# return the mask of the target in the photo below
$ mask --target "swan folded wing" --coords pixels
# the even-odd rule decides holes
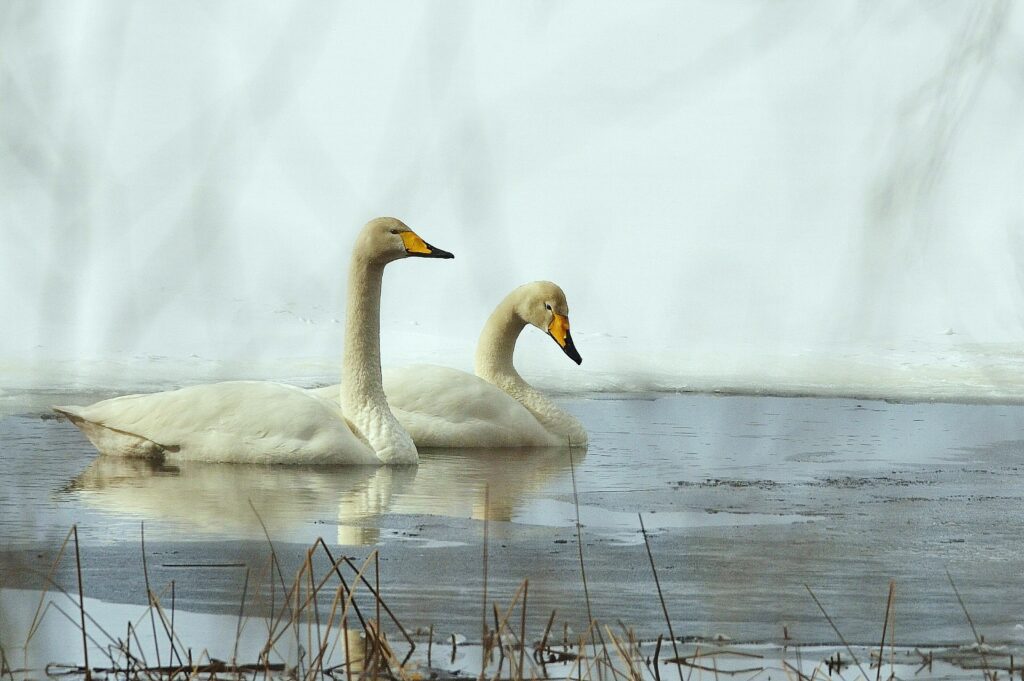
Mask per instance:
[[[544,446],[558,444],[529,411],[501,389],[471,374],[447,367],[428,365],[416,365],[384,372],[384,389],[395,416],[420,447],[481,447]]]
[[[322,387],[307,389],[307,392],[318,397],[329,400],[336,404],[339,404],[340,398],[341,384],[334,384]]]
[[[533,447],[558,446],[564,444],[562,439],[548,432],[530,411],[500,388],[474,375],[447,367],[432,365],[415,365],[385,370],[383,374],[384,389],[391,411],[419,447]],[[306,391],[313,395],[337,404],[342,386],[336,384]]]
[[[61,408],[77,424],[103,453],[118,455],[159,453],[151,447],[126,445],[132,437],[157,444],[160,451],[173,458],[186,460],[268,463],[379,463],[377,457],[364,441],[353,435],[337,404],[292,386],[277,383],[254,381],[231,381],[157,393],[122,396],[86,407]],[[98,427],[124,436],[93,439]]]
[[[177,447],[163,445],[138,434],[89,420],[82,414],[89,407],[71,406],[54,406],[54,411],[68,418],[75,426],[79,428],[100,452],[119,457],[136,458],[160,457],[170,451],[174,451]]]

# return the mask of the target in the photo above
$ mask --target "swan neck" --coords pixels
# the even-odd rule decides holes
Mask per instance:
[[[475,373],[481,378],[499,386],[503,383],[502,378],[523,381],[513,366],[513,359],[516,342],[527,322],[516,312],[514,302],[509,296],[495,309],[486,322],[479,338],[475,360]]]
[[[355,434],[368,444],[382,463],[416,463],[418,455],[413,441],[391,412],[383,388],[380,355],[380,304],[384,264],[361,256],[357,250],[349,268],[345,335],[340,402],[344,416],[354,427]]]
[[[380,306],[383,272],[384,266],[354,256],[348,279],[345,337],[342,373],[343,377],[341,399],[346,414],[350,414],[371,403],[384,402],[381,371],[379,339],[380,327]]]

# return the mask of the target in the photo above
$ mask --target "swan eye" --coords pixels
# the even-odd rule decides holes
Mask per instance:
[[[395,229],[391,229],[390,232],[391,234],[395,235],[399,234],[399,230]]]
[[[545,306],[547,310],[551,311],[552,309],[551,305],[546,303]]]

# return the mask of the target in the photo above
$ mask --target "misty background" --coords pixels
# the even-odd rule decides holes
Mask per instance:
[[[553,390],[733,389],[968,399],[1024,399],[1024,17],[1011,2],[569,2],[277,3],[258,9],[245,2],[7,2],[0,3],[0,388],[95,386],[115,391],[243,376],[313,382],[336,379],[341,352],[345,277],[351,242],[364,221],[381,214],[400,217],[431,243],[456,253],[455,261],[403,261],[387,268],[382,315],[384,365],[429,361],[470,369],[477,335],[494,304],[521,282],[549,278],[565,288],[583,366],[575,367],[541,332],[524,332],[516,358],[523,375]]]

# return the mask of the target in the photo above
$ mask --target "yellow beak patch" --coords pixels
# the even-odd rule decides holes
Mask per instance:
[[[553,313],[553,318],[548,328],[548,332],[556,341],[560,347],[565,348],[570,327],[568,317],[555,313]]]
[[[411,254],[431,254],[431,250],[424,240],[412,231],[400,232],[400,234],[407,252]]]

